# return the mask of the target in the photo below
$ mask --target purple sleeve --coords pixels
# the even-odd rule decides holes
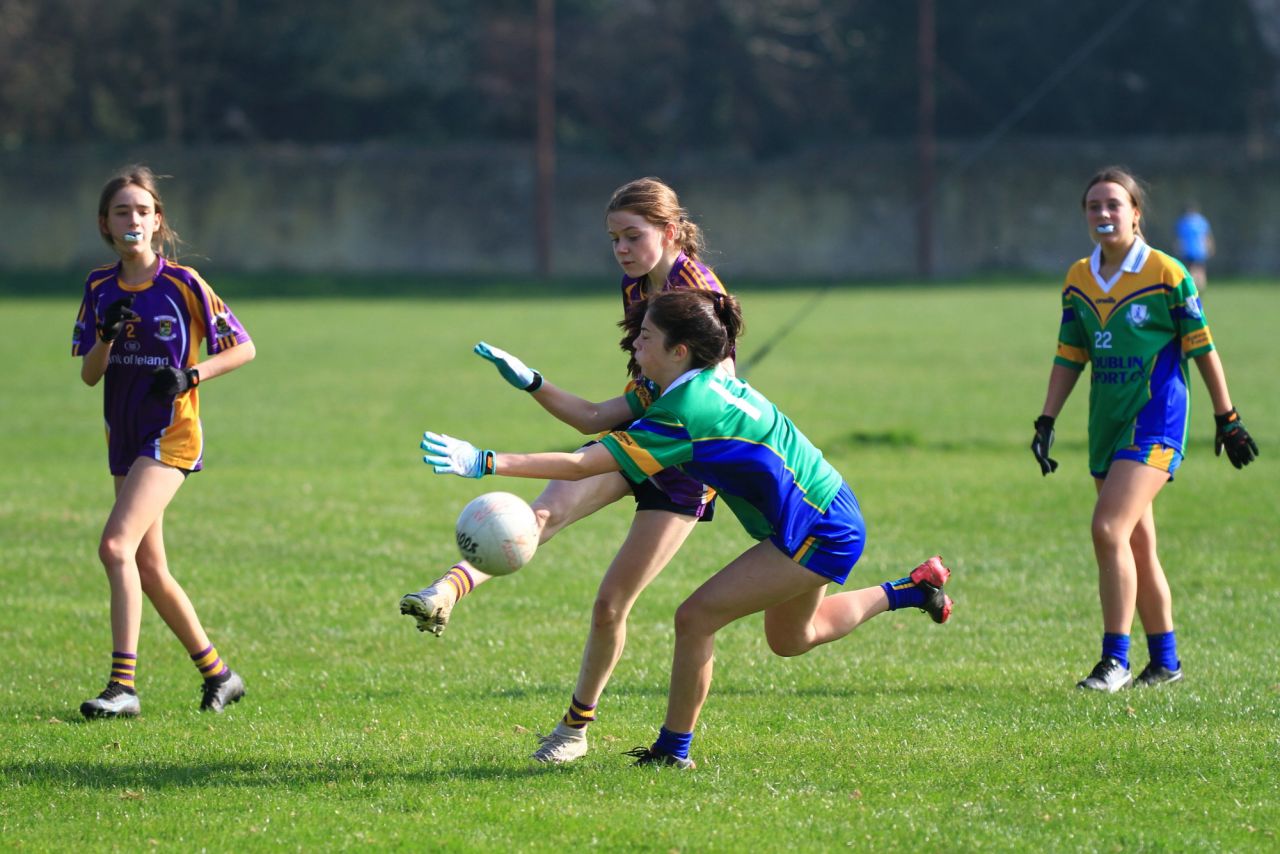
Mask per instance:
[[[206,347],[209,355],[214,355],[239,344],[248,343],[251,339],[247,331],[231,310],[202,279],[198,279],[203,303],[207,341]]]
[[[86,281],[84,296],[78,313],[73,332],[71,355],[75,357],[82,357],[90,351],[96,342],[97,334],[96,330],[97,320],[92,291]]]

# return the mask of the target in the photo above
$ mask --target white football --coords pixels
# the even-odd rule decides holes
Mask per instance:
[[[530,505],[516,495],[505,492],[491,492],[482,495],[469,502],[459,516],[456,526],[456,539],[461,556],[476,568],[491,575],[506,575],[517,571],[532,558],[537,548],[539,536],[535,517]]]

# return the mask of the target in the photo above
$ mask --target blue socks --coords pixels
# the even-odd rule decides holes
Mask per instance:
[[[1171,631],[1166,633],[1156,634],[1148,634],[1146,638],[1151,662],[1156,665],[1161,666],[1171,671],[1180,670],[1180,662],[1177,656],[1175,632]]]
[[[1177,656],[1175,632],[1171,631],[1165,633],[1145,635],[1151,663],[1173,671],[1180,669],[1180,662]],[[1129,655],[1130,647],[1130,636],[1126,634],[1107,633],[1103,635],[1102,658],[1113,658],[1121,662],[1126,668],[1130,667]]]
[[[911,607],[922,608],[925,602],[925,592],[908,576],[891,582],[885,582],[880,585],[885,591],[888,597],[890,611]]]
[[[1129,667],[1129,660],[1130,638],[1129,634],[1104,633],[1102,647],[1102,658],[1116,658],[1127,670]]]
[[[655,752],[669,754],[687,760],[693,733],[674,733],[662,726],[658,737],[651,749]]]

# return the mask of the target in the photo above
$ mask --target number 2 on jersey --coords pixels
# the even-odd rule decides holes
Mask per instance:
[[[1099,350],[1112,348],[1112,333],[1108,331],[1099,330],[1094,332],[1095,344],[1095,349]]]

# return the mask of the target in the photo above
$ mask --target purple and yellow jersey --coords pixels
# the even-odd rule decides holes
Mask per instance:
[[[701,290],[726,294],[727,291],[714,272],[707,266],[681,252],[676,258],[661,290],[665,291],[686,289]],[[624,313],[646,299],[644,277],[636,278],[624,276],[621,284]]]
[[[199,413],[198,387],[175,397],[151,395],[152,373],[157,367],[174,366],[183,369],[195,365],[201,342],[205,342],[210,356],[250,340],[243,326],[195,270],[160,258],[154,279],[141,285],[128,285],[119,280],[120,264],[94,269],[88,276],[73,335],[72,356],[85,356],[95,344],[99,314],[115,300],[133,296],[132,309],[141,319],[125,323],[114,343],[105,375],[104,412],[112,473],[123,475],[138,454],[146,454],[168,465],[188,470],[201,469],[203,444]]]
[[[1055,364],[1079,371],[1092,361],[1089,413],[1090,470],[1096,473],[1106,472],[1116,451],[1134,444],[1136,436],[1184,452],[1190,404],[1187,359],[1203,355],[1215,349],[1195,286],[1184,266],[1169,255],[1154,249],[1138,238],[1117,273],[1109,282],[1100,278],[1101,249],[1074,264],[1068,272],[1062,295],[1062,316]]]
[[[727,290],[711,268],[681,252],[674,261],[661,291],[692,289],[727,294]],[[692,478],[673,470],[654,475],[652,481],[676,503],[692,505],[709,503],[714,497],[714,492]],[[660,392],[651,380],[638,376],[627,385],[624,394],[634,416],[640,417]],[[624,315],[634,306],[646,300],[645,279],[623,276],[621,287]]]
[[[727,294],[725,287],[710,268],[681,252],[674,261],[661,290],[668,291],[690,289]],[[652,382],[642,377],[637,377],[625,388],[624,393],[633,413],[638,417],[657,396],[658,391]],[[644,302],[647,298],[644,289],[645,279],[624,276],[621,284],[624,315],[634,306]]]
[[[624,396],[630,408],[633,418],[639,418],[660,395],[660,390],[653,381],[643,376],[639,376],[629,382],[624,390]]]
[[[751,536],[757,539],[773,538],[788,555],[798,551],[810,530],[823,516],[843,483],[841,476],[784,414],[745,382],[712,368],[683,374],[648,409],[643,416],[625,430],[615,431],[600,440],[619,463],[624,476],[637,482],[675,465],[693,478],[714,488],[727,502]]]

